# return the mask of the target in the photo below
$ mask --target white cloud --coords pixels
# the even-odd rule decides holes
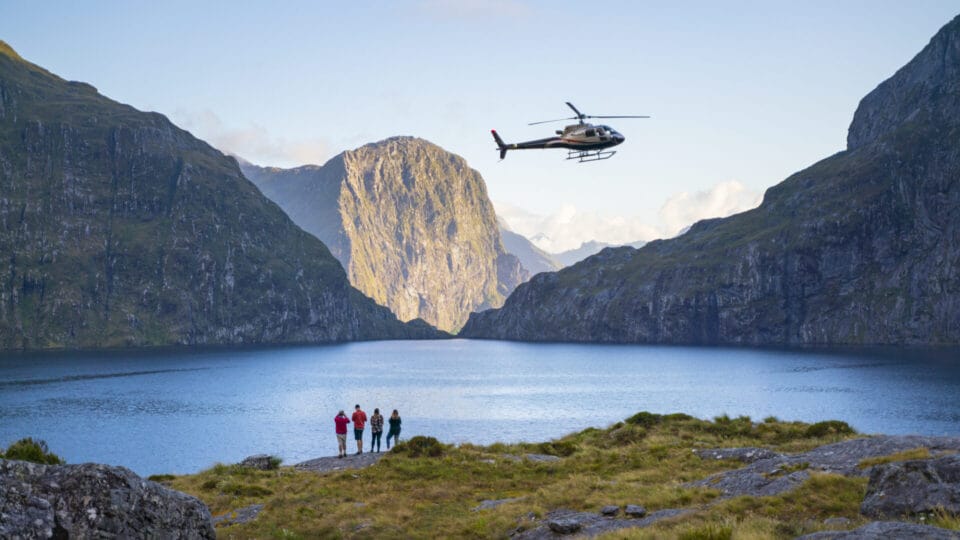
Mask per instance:
[[[646,216],[624,216],[578,211],[573,204],[566,203],[549,215],[539,215],[509,204],[495,202],[497,213],[512,230],[529,238],[539,247],[547,252],[556,253],[577,248],[584,242],[594,240],[611,244],[620,244],[671,237],[700,219],[724,217],[756,207],[762,200],[761,194],[748,189],[737,180],[718,183],[709,190],[692,193],[683,192],[669,198],[661,208],[656,219]]]
[[[178,109],[172,114],[176,123],[223,152],[239,156],[251,162],[262,165],[288,167],[306,164],[323,164],[330,156],[330,145],[325,139],[319,138],[292,141],[271,135],[264,127],[254,124],[244,128],[238,128],[225,125],[219,116],[208,109],[197,112]]]
[[[754,208],[759,205],[762,200],[762,194],[748,189],[740,182],[732,180],[717,184],[707,191],[699,191],[695,193],[682,192],[669,198],[659,211],[659,217],[668,236],[672,236],[681,230],[702,219],[727,216]]]

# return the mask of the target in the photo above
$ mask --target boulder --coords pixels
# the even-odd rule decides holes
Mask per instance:
[[[0,538],[113,538],[214,539],[216,535],[209,509],[196,498],[141,478],[127,468],[88,463],[79,465],[44,465],[20,461],[0,460],[0,507],[2,514],[0,521]]]
[[[258,454],[256,455],[246,457],[239,465],[260,470],[269,470],[276,469],[279,463],[279,459],[267,454]]]
[[[627,505],[624,511],[625,515],[632,518],[640,518],[644,517],[647,513],[646,509],[642,506],[636,505]]]
[[[560,534],[571,534],[580,530],[583,525],[576,517],[571,516],[569,517],[561,517],[549,519],[547,525],[551,531]]]
[[[800,537],[796,540],[876,540],[899,539],[950,540],[960,540],[960,532],[921,524],[898,522],[872,522],[857,529],[846,531],[824,531]]]
[[[861,514],[878,518],[907,516],[930,512],[940,508],[951,514],[960,514],[960,454],[933,459],[905,461],[885,464],[873,467],[870,474],[867,492],[861,507]]]
[[[601,509],[600,513],[605,516],[615,516],[620,512],[620,507],[615,505],[607,505]]]

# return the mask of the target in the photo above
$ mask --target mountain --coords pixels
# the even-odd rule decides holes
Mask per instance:
[[[500,306],[508,294],[528,276],[517,258],[505,251],[482,177],[465,160],[427,141],[411,137],[395,137],[337,155],[322,166],[305,166],[287,170],[243,165],[244,172],[299,225],[322,240],[343,265],[352,284],[379,303],[388,306],[402,321],[420,318],[443,330],[459,330],[472,311]]]
[[[512,231],[506,223],[498,217],[499,231],[506,251],[518,258],[524,268],[532,275],[543,272],[555,271],[563,267],[553,256],[537,247],[525,237]]]
[[[241,174],[236,162],[167,121],[161,114],[143,112],[101,96],[92,85],[62,79],[20,58],[6,43],[0,42],[0,249],[0,349],[69,348],[187,344],[230,344],[334,341],[436,335],[427,325],[404,326],[388,311],[351,287],[341,267],[321,242],[300,229]]]
[[[573,265],[582,260],[601,251],[603,249],[609,247],[616,247],[616,245],[592,240],[593,241],[583,242],[579,248],[573,249],[551,255],[556,260],[564,267]],[[641,247],[647,242],[641,241],[625,244],[630,247],[637,248]]]
[[[555,273],[539,275],[516,290],[501,309],[476,314],[465,326],[460,336],[530,340],[710,344],[960,344],[960,20],[960,16],[941,29],[915,58],[862,100],[850,125],[847,149],[802,170],[767,191],[760,207],[728,218],[700,221],[681,237],[649,243],[639,250],[610,247],[574,266]]]

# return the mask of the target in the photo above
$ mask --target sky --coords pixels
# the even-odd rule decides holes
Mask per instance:
[[[485,179],[491,200],[511,228],[555,253],[589,240],[622,243],[672,236],[698,219],[729,215],[758,205],[765,189],[819,160],[844,149],[847,128],[860,99],[919,52],[937,30],[960,12],[958,0],[674,1],[411,0],[346,2],[146,1],[0,1],[0,36],[25,58],[67,79],[87,81],[112,99],[161,114],[220,149],[261,165],[286,167],[323,163],[340,152],[396,135],[419,136],[465,158]],[[501,161],[489,132],[494,127],[509,143],[549,136],[564,123],[528,126],[529,122],[568,116],[567,100],[589,115],[651,115],[650,119],[607,120],[627,138],[611,160],[581,164],[566,160],[564,150],[515,151]]]

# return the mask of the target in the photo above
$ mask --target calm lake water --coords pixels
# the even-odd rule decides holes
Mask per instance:
[[[366,411],[399,409],[403,420],[402,438],[424,433],[448,442],[543,441],[591,426],[604,427],[641,410],[660,413],[683,412],[707,419],[722,414],[810,421],[841,419],[866,433],[960,435],[960,350],[893,349],[836,351],[798,351],[716,348],[543,344],[452,340],[409,342],[379,342],[309,347],[235,350],[186,350],[139,352],[10,354],[0,357],[0,446],[29,435],[43,440],[70,463],[90,461],[124,465],[141,474],[196,472],[217,462],[232,463],[257,452],[278,455],[288,464],[337,453],[332,419],[339,409],[349,410],[358,402]]]

